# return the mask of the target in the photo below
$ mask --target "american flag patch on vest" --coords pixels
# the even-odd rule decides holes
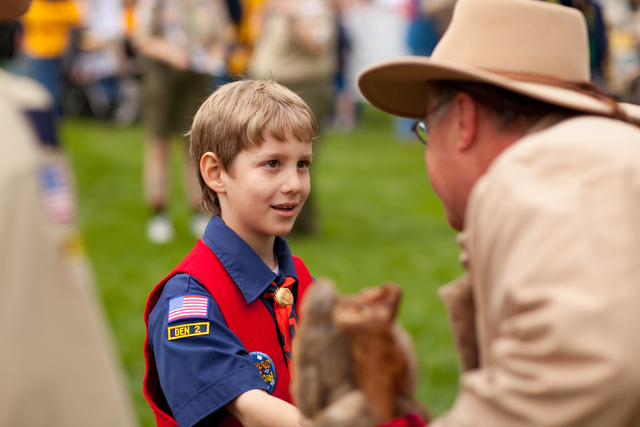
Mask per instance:
[[[173,297],[169,302],[168,323],[183,318],[203,317],[207,317],[208,313],[209,298],[205,296],[193,295],[182,295],[184,296]]]

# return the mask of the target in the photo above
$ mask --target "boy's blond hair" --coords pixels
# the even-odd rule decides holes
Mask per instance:
[[[238,153],[252,145],[261,145],[264,141],[265,136],[270,135],[280,141],[285,141],[287,130],[300,141],[313,141],[317,136],[318,125],[312,111],[298,95],[272,80],[241,80],[221,86],[203,103],[195,115],[189,135],[190,139],[190,153],[202,192],[202,205],[204,210],[211,215],[220,215],[220,206],[217,194],[206,185],[200,172],[200,160],[207,151],[217,154],[223,168],[227,170]]]

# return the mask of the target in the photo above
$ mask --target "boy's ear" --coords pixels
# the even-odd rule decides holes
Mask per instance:
[[[212,152],[207,152],[201,157],[200,164],[200,172],[206,185],[217,193],[221,193],[225,192],[223,176],[223,169],[220,160],[216,154]]]

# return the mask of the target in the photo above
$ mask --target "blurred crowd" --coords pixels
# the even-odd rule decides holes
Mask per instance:
[[[147,68],[144,62],[149,57],[170,64],[174,69],[184,68],[209,77],[210,91],[223,82],[255,73],[277,79],[295,80],[304,73],[324,79],[329,75],[332,88],[348,44],[341,18],[349,1],[325,0],[191,0],[180,2],[165,0],[34,0],[27,14],[18,19],[1,23],[0,40],[4,68],[16,73],[32,77],[44,85],[55,99],[57,113],[61,116],[87,115],[115,120],[119,124],[130,124],[142,116],[141,83]],[[279,63],[295,61],[296,49],[284,53],[280,37],[300,36],[310,54],[305,59],[306,67],[281,67]],[[306,24],[292,27],[292,33],[280,24],[297,21]],[[319,68],[308,61],[321,55],[325,57]],[[289,54],[287,58],[270,59],[270,54],[278,55],[283,53]],[[157,44],[162,38],[167,44]]]
[[[184,22],[184,12],[172,11],[168,0],[34,0],[28,13],[18,20],[2,23],[0,30],[0,46],[5,67],[15,73],[27,75],[41,82],[54,95],[58,115],[88,115],[115,120],[118,124],[129,124],[141,118],[140,82],[145,69],[140,58],[148,54],[146,47],[135,41],[142,31],[166,32],[172,46],[183,48],[194,71],[211,76],[210,88],[241,76],[268,77],[286,81],[299,80],[306,73],[313,86],[298,89],[310,90],[326,84],[330,75],[331,97],[328,109],[317,111],[325,127],[343,131],[351,130],[357,121],[357,102],[361,99],[354,85],[356,73],[369,63],[401,55],[429,55],[448,24],[455,0],[191,0],[179,4],[193,4],[202,24],[207,18],[209,40],[187,41],[199,21]],[[635,102],[639,96],[637,77],[640,73],[640,13],[638,0],[547,0],[581,9],[587,19],[591,44],[593,79],[618,98]],[[295,61],[296,49],[289,50],[281,40],[301,36],[302,43],[307,43],[306,66],[291,66]],[[189,31],[151,28],[159,25],[192,26]],[[307,24],[290,32],[286,23],[297,19]],[[174,12],[179,15],[172,24],[170,15]],[[312,62],[323,53],[324,60]],[[156,14],[155,7],[167,9]],[[333,28],[325,28],[329,21]]]

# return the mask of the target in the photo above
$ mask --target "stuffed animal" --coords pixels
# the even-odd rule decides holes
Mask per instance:
[[[331,281],[320,280],[307,291],[301,310],[304,315],[301,321],[294,345],[294,374],[291,385],[292,400],[305,416],[310,419],[314,427],[373,427],[385,424],[393,419],[413,414],[419,419],[426,421],[430,419],[429,411],[414,398],[417,389],[418,365],[410,336],[395,321],[402,291],[397,285],[388,283],[376,288],[368,288],[353,296],[340,296]]]

